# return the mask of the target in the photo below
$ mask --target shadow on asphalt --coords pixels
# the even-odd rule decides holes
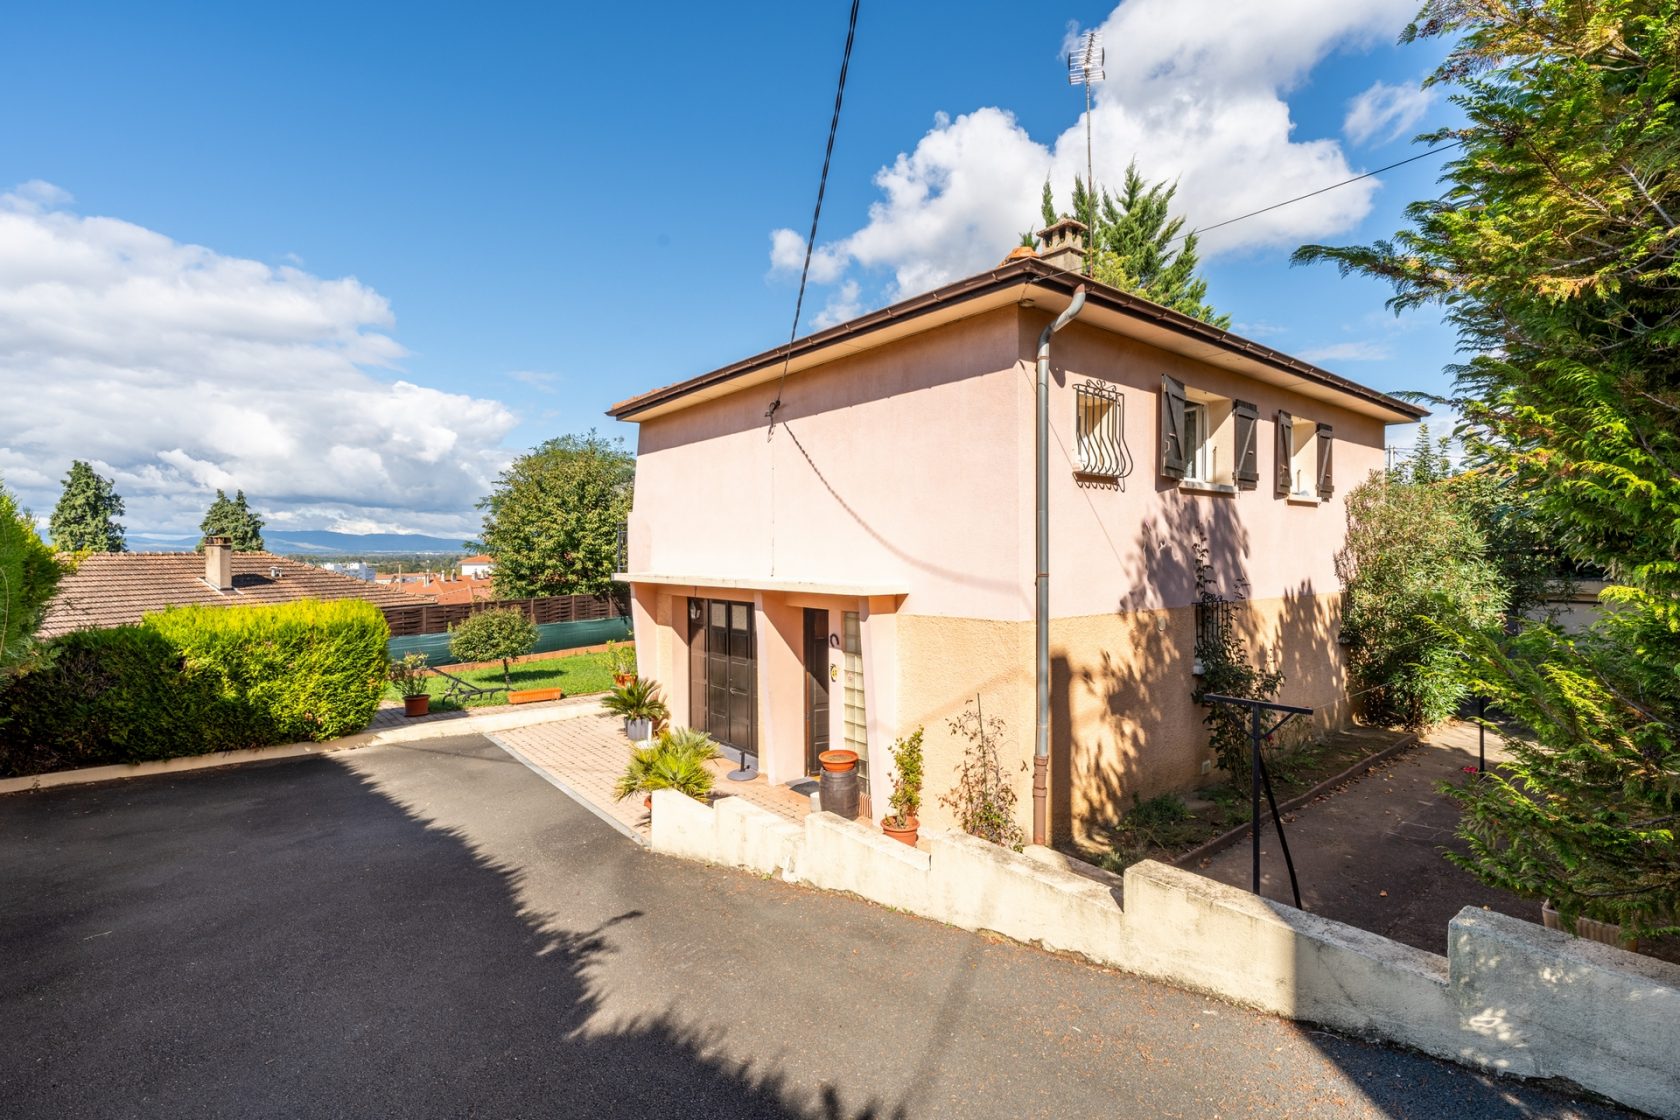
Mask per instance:
[[[348,1115],[883,1118],[907,1115],[902,1106],[872,1105],[845,1113],[835,1086],[797,1092],[773,1071],[719,1058],[720,1038],[667,1015],[606,1024],[590,971],[611,953],[612,929],[643,917],[631,909],[587,930],[537,929],[518,903],[516,876],[475,856],[465,838],[418,821],[350,769],[321,759],[203,775],[9,798],[0,814],[0,875],[8,897],[0,926],[0,1011],[11,1041],[0,1049],[0,1116],[167,1115],[171,1116]]]

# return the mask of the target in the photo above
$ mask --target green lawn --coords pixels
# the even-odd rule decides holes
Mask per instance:
[[[604,692],[612,688],[612,676],[606,652],[596,652],[513,663],[509,676],[513,689],[563,688],[567,697]],[[502,672],[499,666],[458,671],[453,666],[441,666],[446,671],[479,686],[502,685]],[[434,674],[427,677],[427,686],[434,711],[457,707],[454,703],[441,701],[440,696],[450,682]],[[472,699],[467,706],[506,705],[505,692]],[[388,686],[386,693],[388,699],[401,699],[395,689]]]

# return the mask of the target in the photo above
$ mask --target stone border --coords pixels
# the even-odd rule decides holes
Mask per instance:
[[[1358,772],[1379,764],[1420,745],[1420,736],[1415,733],[1407,733],[1402,739],[1356,763],[1278,806],[1278,816],[1297,810],[1319,796],[1357,776]],[[1249,834],[1255,822],[1251,821],[1238,826],[1173,859],[1170,865],[1188,870],[1195,870],[1193,865],[1200,860],[1224,850]],[[1263,812],[1270,812],[1263,803]]]
[[[600,713],[599,701],[591,703],[571,703],[560,706],[501,707],[450,719],[424,721],[376,731],[367,731],[325,742],[302,742],[133,763],[110,765],[0,779],[0,796],[11,794],[210,769],[392,744],[467,735],[489,736],[498,731]]]

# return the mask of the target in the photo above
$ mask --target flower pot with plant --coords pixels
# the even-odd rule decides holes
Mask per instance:
[[[636,652],[633,643],[610,641],[607,644],[607,652],[610,669],[615,686],[622,687],[636,679],[637,673]]]
[[[625,721],[625,733],[631,740],[642,741],[650,739],[668,719],[669,711],[660,694],[661,690],[657,682],[637,677],[626,684],[614,688],[602,701],[603,708],[613,714],[621,716]]]
[[[654,742],[634,750],[625,771],[615,785],[615,796],[620,801],[640,793],[645,795],[650,806],[652,791],[659,789],[674,789],[703,802],[713,788],[715,777],[708,763],[719,756],[718,746],[707,734],[691,729],[664,730]]]
[[[424,653],[410,653],[398,661],[392,662],[389,668],[389,679],[404,701],[405,715],[409,717],[425,716],[429,711],[429,696],[425,680],[428,669],[428,659]]]
[[[918,816],[920,806],[923,777],[923,729],[919,728],[909,736],[897,740],[890,750],[893,762],[892,791],[888,800],[892,811],[881,822],[885,834],[903,843],[913,846],[917,843],[919,825]]]

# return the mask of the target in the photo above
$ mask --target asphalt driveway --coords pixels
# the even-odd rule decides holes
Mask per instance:
[[[0,1087],[0,1117],[450,1116],[1460,1117],[1610,1116],[1622,1113],[1399,1051],[1343,1039],[1008,943],[997,943],[850,899],[659,857],[636,847],[487,741],[470,737],[0,799]]]

